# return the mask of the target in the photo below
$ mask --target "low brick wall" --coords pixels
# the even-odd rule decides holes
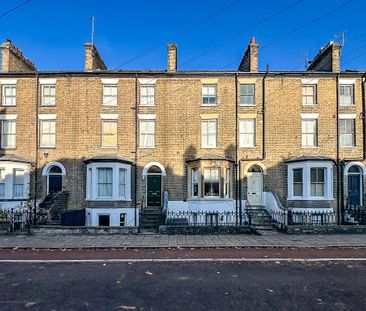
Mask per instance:
[[[366,234],[366,226],[352,225],[345,225],[323,226],[301,226],[294,225],[292,226],[288,226],[284,231],[289,234]]]
[[[226,226],[228,227],[220,226],[216,227],[206,226],[159,226],[159,233],[163,234],[174,235],[181,234],[186,235],[199,235],[232,234],[250,234],[255,231],[248,226],[243,227],[235,226]]]
[[[70,226],[53,226],[41,225],[39,226],[32,226],[32,233],[36,233],[67,234],[138,234],[138,227],[86,227],[74,226],[76,227]]]

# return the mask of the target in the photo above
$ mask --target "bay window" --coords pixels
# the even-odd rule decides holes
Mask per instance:
[[[204,196],[207,197],[219,197],[220,195],[220,168],[205,168],[204,171]]]

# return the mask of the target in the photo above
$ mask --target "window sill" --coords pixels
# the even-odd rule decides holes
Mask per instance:
[[[345,105],[339,104],[339,108],[344,108],[351,107],[355,108],[356,106],[356,104]]]
[[[41,104],[40,107],[45,107],[46,108],[50,107],[53,108],[57,106],[55,105],[47,105]]]
[[[139,149],[153,149],[157,148],[154,146],[152,147],[139,147]]]
[[[258,147],[259,146],[253,145],[255,146],[239,146],[240,149],[254,149]]]
[[[102,104],[101,106],[106,108],[113,107],[117,108],[118,106],[118,104],[112,104],[114,105],[110,104]]]
[[[292,198],[287,198],[287,201],[333,201],[334,199],[335,198],[323,197],[290,197]]]
[[[358,146],[338,146],[342,149],[348,150],[346,149],[350,150],[354,149]]]
[[[255,104],[239,104],[239,107],[254,107],[257,105]]]
[[[100,148],[105,149],[118,149],[118,146],[100,146]]]
[[[319,105],[317,104],[302,104],[299,106],[303,107],[310,108],[319,108]]]
[[[224,201],[228,201],[230,202],[234,200],[235,199],[229,198],[212,197],[211,197],[193,198],[195,197],[191,198],[188,198],[187,200],[188,202],[192,201],[193,202],[210,201],[218,201],[222,202]]]
[[[92,199],[85,199],[85,201],[90,202],[116,202],[116,201],[131,202],[132,200],[133,199],[116,198],[96,198]]]
[[[1,106],[6,108],[7,107],[16,107],[16,105],[3,105]]]
[[[39,149],[56,149],[56,146],[39,146]]]
[[[155,109],[156,105],[155,104],[153,105],[144,105],[140,104],[139,107],[154,107]]]
[[[217,104],[201,104],[201,107],[213,107],[217,106]]]
[[[319,149],[319,146],[301,146],[302,149]]]
[[[3,145],[0,149],[3,150],[16,150],[16,147],[3,147]]]

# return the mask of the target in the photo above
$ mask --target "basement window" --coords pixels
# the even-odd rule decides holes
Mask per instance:
[[[110,215],[108,214],[106,215],[98,215],[98,226],[110,226]]]

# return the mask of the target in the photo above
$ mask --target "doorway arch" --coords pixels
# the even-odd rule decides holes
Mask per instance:
[[[144,167],[143,172],[143,176],[146,180],[146,206],[157,207],[162,207],[162,177],[167,175],[164,166],[157,162],[150,162]]]
[[[57,193],[58,192],[62,191],[63,183],[63,178],[66,174],[66,170],[64,166],[61,163],[57,162],[52,162],[47,164],[44,168],[42,172],[42,175],[46,176],[47,180],[47,194]]]
[[[348,168],[347,174],[348,196],[348,203],[352,205],[362,205],[362,195],[363,181],[362,183],[363,177],[362,170],[359,166],[355,165],[352,165],[352,166]]]

